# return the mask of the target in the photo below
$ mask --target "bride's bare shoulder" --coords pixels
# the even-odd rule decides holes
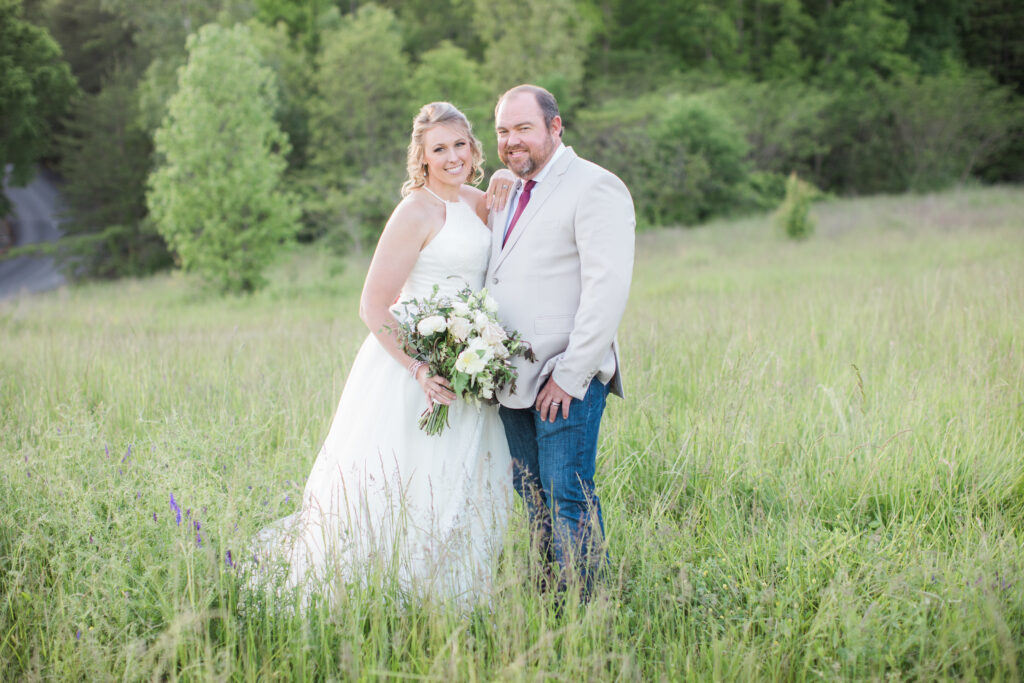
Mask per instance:
[[[439,226],[435,224],[443,224],[444,216],[436,202],[433,202],[421,192],[413,191],[399,202],[392,213],[385,227],[386,230],[404,232],[430,233]]]
[[[472,204],[483,199],[485,192],[473,186],[464,184],[460,188],[460,197],[465,201]]]
[[[486,193],[473,186],[466,185],[462,185],[460,189],[460,198],[470,206],[481,220],[486,224],[487,220],[488,210],[486,206]]]

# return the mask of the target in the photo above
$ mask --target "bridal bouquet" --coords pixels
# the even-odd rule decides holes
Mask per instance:
[[[511,361],[518,355],[534,362],[535,357],[529,344],[523,341],[519,332],[509,332],[496,319],[497,304],[485,289],[475,293],[467,286],[451,297],[438,295],[439,287],[435,285],[431,296],[424,299],[413,299],[401,302],[406,312],[399,324],[400,339],[411,356],[428,364],[431,373],[448,379],[457,398],[473,402],[493,401],[496,390],[508,387],[514,390],[517,372]],[[421,429],[432,435],[440,434],[447,425],[449,406],[435,403],[423,413],[418,422]]]

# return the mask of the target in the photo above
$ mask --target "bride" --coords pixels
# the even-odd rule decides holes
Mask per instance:
[[[483,285],[491,241],[486,223],[487,195],[466,183],[481,180],[483,153],[464,114],[447,102],[426,104],[414,119],[402,199],[386,224],[369,268],[360,300],[360,316],[371,332],[355,358],[328,434],[305,485],[300,510],[260,531],[255,542],[259,581],[276,580],[275,589],[299,589],[304,605],[315,592],[330,598],[346,584],[396,579],[403,592],[469,603],[488,591],[497,550],[502,544],[512,489],[510,455],[496,408],[457,401],[446,378],[429,375],[428,368],[406,354],[394,332],[401,307],[394,302],[429,296],[435,286],[452,295],[467,284],[476,291]],[[429,436],[417,427],[417,417],[434,402],[450,405],[449,426],[440,436]]]

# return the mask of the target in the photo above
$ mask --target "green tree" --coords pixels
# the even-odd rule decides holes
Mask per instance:
[[[824,19],[825,56],[820,69],[820,79],[826,85],[846,92],[871,88],[888,79],[915,71],[913,64],[904,52],[909,33],[907,23],[896,15],[888,0],[858,0],[839,5],[832,15]]]
[[[179,89],[169,101],[167,119],[155,135],[156,151],[162,161],[150,177],[147,201],[152,218],[185,269],[197,271],[206,281],[226,291],[250,291],[263,284],[262,273],[282,242],[292,237],[297,229],[297,214],[292,198],[279,189],[289,142],[273,118],[278,99],[272,71],[262,65],[248,28],[239,24],[229,29],[210,24],[188,39],[189,61],[179,73]]]
[[[249,26],[254,44],[261,55],[263,64],[274,72],[279,94],[276,118],[289,139],[291,150],[289,157],[290,170],[298,170],[306,166],[309,137],[310,104],[314,91],[312,64],[307,54],[287,39],[286,28],[282,22],[272,28],[256,21],[249,21]]]
[[[255,0],[255,18],[267,26],[275,27],[283,24],[292,41],[308,54],[315,54],[319,46],[320,25],[319,20],[321,16],[331,5],[331,0]]]
[[[742,207],[749,170],[747,160],[748,148],[742,132],[724,109],[716,105],[707,97],[696,96],[669,98],[663,111],[651,129],[651,136],[658,153],[654,162],[668,169],[675,169],[674,176],[682,178],[691,177],[683,182],[690,192],[686,208],[670,196],[660,195],[662,205],[674,207],[666,219],[684,222],[703,221],[715,215],[724,215]],[[671,186],[665,186],[663,193],[673,193]]]
[[[580,110],[576,127],[567,130],[567,141],[580,150],[581,155],[598,163],[620,176],[632,193],[641,225],[694,224],[712,217],[761,206],[765,203],[753,188],[743,131],[732,121],[726,109],[705,95],[652,94],[645,97],[609,101],[599,108]]]
[[[75,117],[67,122],[67,131],[60,141],[63,155],[60,170],[65,180],[62,193],[68,205],[68,219],[62,224],[77,273],[102,277],[145,274],[170,263],[165,243],[145,219],[146,214],[145,189],[152,149],[150,137],[139,125],[134,75],[116,69],[97,94],[85,94],[75,108]]]
[[[801,80],[806,78],[811,68],[808,40],[815,30],[814,21],[805,11],[801,0],[766,0],[752,4],[750,21],[751,27],[747,32],[753,73],[758,76],[777,81],[786,80]]]
[[[665,51],[673,55],[686,68],[702,68],[733,73],[745,66],[746,56],[740,47],[744,42],[741,33],[745,28],[742,2],[726,3],[709,0],[664,0],[647,2],[632,0],[608,0],[602,14],[612,18],[604,23],[612,25],[610,45],[619,48],[642,48],[646,51],[657,53]]]
[[[98,93],[105,79],[114,69],[129,70],[136,66],[137,52],[134,42],[135,28],[115,14],[104,9],[102,0],[58,0],[50,9],[47,24],[51,33],[61,46],[64,56],[83,91],[87,93]]]
[[[13,167],[10,181],[16,185],[27,183],[32,177],[34,163],[47,149],[54,120],[63,114],[76,89],[76,84],[68,66],[61,58],[60,47],[45,29],[30,23],[24,19],[20,0],[0,0],[0,174],[10,163]],[[0,191],[0,218],[10,212],[9,199]]]
[[[711,93],[712,98],[727,110],[744,132],[749,148],[749,158],[757,170],[785,175],[795,170],[805,177],[812,174],[816,160],[829,151],[831,143],[826,115],[834,100],[831,94],[795,79],[775,81],[753,82],[735,80]]]
[[[906,54],[927,74],[936,74],[944,69],[947,61],[951,59],[960,60],[963,56],[960,34],[967,19],[970,6],[977,3],[972,0],[891,0],[895,15],[903,20],[908,26],[908,35],[906,47]]]
[[[1024,31],[1020,31],[1024,23],[1024,4],[1016,0],[974,0],[970,5],[962,29],[961,39],[966,59],[971,66],[984,69],[1000,83],[1014,86],[1019,94],[1024,95]]]
[[[411,120],[417,108],[410,93],[409,62],[402,50],[402,40],[394,13],[371,4],[361,7],[355,14],[327,19],[322,35],[322,51],[317,60],[316,93],[310,108],[311,160],[306,179],[306,206],[315,236],[327,235],[338,248],[365,249],[373,243],[398,199]]]
[[[520,83],[529,82],[546,87],[555,95],[564,111],[571,110],[582,94],[584,63],[591,27],[585,16],[577,12],[574,0],[525,0],[514,3],[494,3],[487,0],[475,0],[474,24],[485,45],[484,72],[493,90],[500,92]]]
[[[888,0],[859,0],[841,4],[820,18],[820,37],[824,42],[824,55],[817,77],[817,84],[835,95],[827,114],[829,130],[827,134],[832,143],[829,154],[821,158],[815,170],[815,178],[826,189],[860,192],[891,192],[906,189],[896,169],[891,140],[892,125],[882,100],[882,91],[886,82],[903,76],[917,74],[917,68],[905,53],[908,30],[906,22],[896,16]]]
[[[492,92],[485,84],[480,74],[480,66],[467,56],[466,51],[448,41],[442,41],[437,47],[422,54],[420,63],[414,71],[411,86],[413,101],[424,103],[441,100],[452,102],[472,121],[484,122],[489,115],[493,116]]]
[[[377,4],[394,12],[399,22],[405,50],[415,58],[436,47],[442,42],[447,41],[468,51],[470,55],[478,59],[482,56],[483,44],[474,29],[473,21],[474,3],[466,0],[380,0]]]
[[[144,127],[152,133],[164,120],[166,113],[166,103],[177,88],[177,70],[184,63],[186,39],[198,27],[217,20],[226,25],[251,18],[253,9],[250,0],[176,0],[170,3],[163,0],[101,0],[103,9],[117,15],[124,24],[132,27],[134,40],[139,52],[139,65],[144,71],[139,85],[140,115]]]
[[[1024,106],[1007,86],[999,87],[985,72],[969,72],[953,67],[944,73],[917,78],[907,77],[895,80],[883,87],[883,100],[893,124],[894,165],[906,187],[918,191],[939,189],[958,181],[963,183],[977,167],[998,156],[1013,140],[1014,134],[1024,126]]]

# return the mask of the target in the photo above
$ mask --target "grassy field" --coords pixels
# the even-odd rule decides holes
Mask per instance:
[[[180,275],[79,287],[0,305],[0,679],[160,680],[367,679],[421,680],[952,679],[1020,680],[1024,663],[1024,188],[990,188],[926,196],[838,200],[815,206],[819,232],[805,244],[784,242],[766,217],[640,235],[631,301],[621,333],[628,399],[608,401],[599,456],[599,492],[603,498],[614,574],[589,606],[571,605],[560,615],[527,585],[523,512],[512,521],[493,609],[467,616],[441,605],[403,604],[388,589],[354,589],[337,605],[300,616],[239,608],[238,580],[224,558],[243,549],[254,530],[293,510],[364,332],[355,312],[365,263],[301,249],[283,259],[268,289],[250,298],[210,298]],[[187,517],[179,527],[168,505],[172,493]]]

